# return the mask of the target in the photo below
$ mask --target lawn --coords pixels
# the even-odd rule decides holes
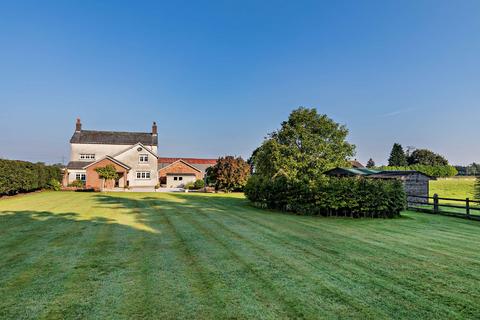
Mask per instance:
[[[216,318],[394,318],[399,319],[480,318],[480,223],[461,219],[408,212],[398,219],[363,219],[304,217],[253,208],[241,195],[232,195],[44,192],[0,200],[0,318],[84,319],[181,318],[197,319]]]

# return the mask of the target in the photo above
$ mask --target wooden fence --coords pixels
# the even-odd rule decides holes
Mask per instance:
[[[448,198],[440,197],[436,194],[432,197],[412,195],[408,195],[407,208],[419,211],[437,214],[441,214],[455,216],[469,219],[480,220],[480,201],[472,200],[468,198],[464,199]],[[445,201],[449,203],[441,203]],[[413,199],[420,199],[417,201]],[[462,205],[456,203],[458,203],[464,204]]]

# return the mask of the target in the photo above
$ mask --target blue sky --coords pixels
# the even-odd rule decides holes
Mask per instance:
[[[227,154],[249,156],[252,150],[298,106],[314,107],[350,128],[349,140],[357,145],[357,158],[365,163],[372,156],[377,163],[385,163],[393,142],[428,148],[445,155],[453,164],[480,162],[480,150],[478,146],[480,113],[480,1],[456,1],[179,1],[70,1],[46,2],[2,1],[0,7],[0,157],[38,161],[58,162],[69,157],[68,141],[74,129],[75,117],[81,117],[85,129],[132,131],[149,131],[154,120],[159,124],[159,155],[166,156],[214,157]]]

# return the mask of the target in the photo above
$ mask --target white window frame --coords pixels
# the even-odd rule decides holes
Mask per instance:
[[[149,171],[137,171],[136,174],[136,179],[139,180],[151,180],[151,172]]]
[[[76,173],[75,176],[75,180],[86,181],[86,174],[84,173]]]
[[[80,154],[80,159],[83,160],[95,160],[95,154]]]
[[[148,163],[148,154],[140,154],[139,157],[139,162],[140,164],[144,164]]]

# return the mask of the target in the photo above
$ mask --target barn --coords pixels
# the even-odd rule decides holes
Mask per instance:
[[[429,180],[435,180],[435,178],[414,170],[404,171],[383,171],[364,168],[344,168],[338,167],[325,172],[326,175],[340,177],[363,177],[371,179],[396,179],[402,181],[407,195],[427,197],[429,196]],[[427,202],[429,199],[425,199],[413,197],[407,197],[407,201],[422,202]]]

